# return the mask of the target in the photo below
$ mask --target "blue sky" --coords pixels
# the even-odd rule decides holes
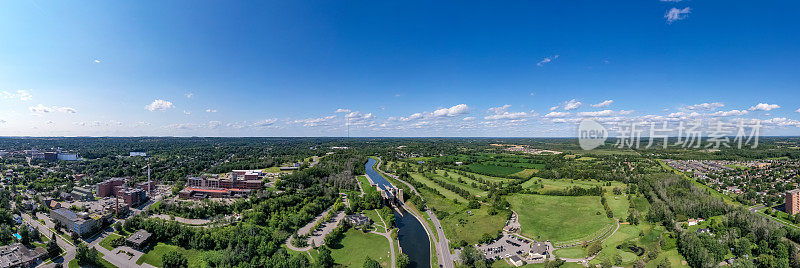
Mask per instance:
[[[0,136],[130,136],[153,135],[184,136],[345,136],[349,125],[351,136],[574,136],[576,121],[589,116],[608,123],[624,120],[715,118],[765,120],[770,135],[799,135],[800,131],[800,32],[796,22],[797,2],[679,1],[514,1],[510,2],[436,1],[331,1],[325,2],[285,1],[138,1],[133,2],[77,1],[4,1],[0,7]]]

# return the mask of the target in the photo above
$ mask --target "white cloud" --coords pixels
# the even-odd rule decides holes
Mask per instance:
[[[190,115],[191,113],[191,112],[184,110],[183,109],[183,113],[186,115]]]
[[[760,103],[756,105],[749,108],[750,111],[769,111],[771,110],[780,108],[780,106],[776,104],[775,104]]]
[[[632,110],[622,110],[618,111],[610,110],[604,110],[600,111],[586,112],[581,112],[577,114],[578,116],[587,117],[606,117],[623,115],[627,115],[633,112]]]
[[[542,66],[553,61],[559,57],[559,55],[553,55],[555,56],[547,57],[543,58],[542,60],[537,63],[537,66]]]
[[[692,110],[715,110],[719,108],[724,107],[724,104],[719,102],[715,102],[711,103],[704,103],[686,106],[685,109]]]
[[[795,120],[782,117],[778,118],[774,118],[762,121],[760,121],[764,124],[768,125],[785,126],[793,126],[800,127],[800,121]]]
[[[561,107],[559,106],[552,106],[554,107],[550,107],[549,110],[552,111],[556,110]]]
[[[710,114],[708,115],[721,117],[736,116],[740,116],[748,114],[748,111],[746,110],[732,110],[728,111],[718,111]]]
[[[193,98],[194,94],[195,93],[190,92],[185,94],[186,98],[190,99]]]
[[[471,121],[477,119],[474,117],[465,117],[461,120],[466,121]]]
[[[417,119],[420,119],[424,117],[425,116],[421,113],[415,113],[407,117],[401,117],[397,120],[402,121],[409,121]]]
[[[208,127],[211,128],[216,128],[222,125],[222,122],[220,121],[209,121],[208,123]]]
[[[333,115],[328,116],[319,118],[311,118],[299,120],[295,120],[294,122],[303,124],[303,126],[310,127],[325,126],[329,125],[331,120],[332,120],[337,116]]]
[[[496,114],[501,114],[505,112],[506,112],[507,109],[511,107],[511,105],[507,104],[500,107],[497,107],[489,108],[488,111],[493,113]]]
[[[670,24],[674,22],[675,21],[682,20],[688,17],[688,15],[691,11],[691,7],[687,7],[682,9],[674,8],[669,9],[667,12],[664,16],[664,18],[666,18],[668,24]]]
[[[196,128],[197,126],[196,124],[188,123],[180,123],[176,124],[172,124],[164,126],[165,128],[177,130],[192,130]]]
[[[336,113],[349,113],[352,111],[349,109],[338,108],[335,112]]]
[[[99,63],[102,62],[98,59],[95,59],[94,58],[93,63]]]
[[[504,112],[505,113],[491,115],[484,117],[484,119],[489,120],[507,120],[512,119],[510,120],[516,119],[520,119],[528,116],[528,114],[524,112],[518,112],[514,113]]]
[[[459,104],[449,108],[445,108],[439,109],[433,112],[433,115],[437,117],[443,117],[441,116],[451,117],[460,115],[465,114],[469,112],[469,107],[465,104]]]
[[[543,117],[550,118],[559,118],[568,116],[571,114],[568,112],[551,112],[547,114]]]
[[[48,107],[41,104],[39,104],[35,106],[30,106],[29,109],[32,113],[41,115],[42,114],[53,112],[57,112],[73,114],[77,113],[77,112],[74,108],[70,107],[62,107],[56,106]]]
[[[680,119],[699,117],[703,115],[697,112],[693,112],[689,113],[685,112],[676,112],[668,115],[667,117],[672,118],[682,118]]]
[[[489,120],[511,120],[520,119],[524,118],[528,116],[528,114],[524,112],[511,113],[506,110],[512,106],[507,104],[502,106],[498,107],[489,108],[488,111],[494,114],[484,117],[484,119]]]
[[[17,91],[13,93],[6,91],[0,91],[0,96],[1,96],[5,99],[18,99],[22,101],[28,101],[32,99],[32,95],[29,91],[25,90],[17,90]]]
[[[800,108],[799,108],[794,112],[800,113]]]
[[[591,106],[597,108],[602,107],[606,107],[610,105],[615,101],[612,100],[607,100],[596,104],[592,104]]]
[[[168,109],[176,107],[169,101],[159,99],[155,99],[151,104],[147,105],[144,107],[146,110],[153,111],[165,111]]]
[[[251,126],[258,127],[269,127],[274,125],[274,124],[279,120],[274,118],[272,119],[266,119],[253,123],[253,125]]]
[[[581,102],[576,100],[577,99],[572,99],[572,100],[565,102],[564,107],[563,109],[568,111],[571,110],[579,108],[582,104]]]
[[[363,125],[367,124],[367,122],[374,119],[374,117],[372,113],[362,113],[359,111],[355,111],[346,115],[345,117],[347,120],[347,125]]]
[[[209,108],[205,110],[205,112],[210,113],[216,113],[217,111],[218,110],[214,109]]]

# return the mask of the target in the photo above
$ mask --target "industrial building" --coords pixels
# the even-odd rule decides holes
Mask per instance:
[[[98,214],[90,214],[85,212],[77,213],[65,208],[60,208],[51,211],[50,217],[56,222],[60,223],[65,229],[82,236],[91,232],[97,228],[101,227],[104,217]]]

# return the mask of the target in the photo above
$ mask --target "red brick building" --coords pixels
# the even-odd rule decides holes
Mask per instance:
[[[793,190],[787,191],[785,197],[785,212],[790,215],[792,215],[796,214],[800,212],[800,189],[795,189]]]

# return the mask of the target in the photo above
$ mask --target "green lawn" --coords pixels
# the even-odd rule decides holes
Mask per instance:
[[[623,263],[627,264],[631,264],[636,261],[638,257],[636,254],[616,248],[619,245],[626,241],[632,240],[638,237],[638,234],[640,229],[638,226],[628,225],[620,225],[619,230],[614,235],[610,237],[602,244],[603,248],[599,255],[592,260],[589,264],[600,264],[605,259],[613,260],[614,256],[618,254],[622,257]]]
[[[478,164],[471,164],[467,166],[470,171],[484,174],[488,174],[498,176],[507,176],[524,170],[523,168],[515,167],[507,167],[490,165]]]
[[[351,228],[346,232],[344,237],[341,242],[341,247],[332,249],[332,256],[337,264],[343,265],[345,267],[362,267],[367,256],[381,263],[383,267],[390,267],[390,254],[389,241],[384,237],[376,234],[366,233]]]
[[[110,251],[112,251],[114,248],[111,244],[114,239],[121,238],[122,236],[113,233],[111,234],[99,243],[99,245],[106,249]]]
[[[682,262],[686,260],[678,252],[676,248],[671,250],[665,251],[660,253],[658,258],[647,263],[645,267],[650,268],[654,268],[665,258],[669,259],[671,267],[688,267],[688,265],[683,265]]]
[[[615,218],[619,218],[622,222],[626,221],[628,215],[629,203],[626,195],[615,195],[611,192],[607,192],[605,196],[609,206],[613,213]]]
[[[156,267],[162,267],[162,256],[169,252],[176,250],[184,255],[188,259],[189,263],[189,267],[201,267],[202,258],[203,252],[198,250],[188,250],[178,246],[163,244],[165,243],[158,243],[153,249],[144,255],[139,258],[136,262],[138,264],[146,263],[152,265]]]
[[[363,213],[373,221],[373,225],[372,223],[373,229],[377,232],[386,232],[386,228],[385,228],[384,224],[376,211],[377,210],[365,210]]]
[[[561,258],[581,258],[586,257],[587,253],[585,248],[583,247],[577,246],[579,247],[574,247],[555,250],[554,252],[555,256],[557,256]]]
[[[510,175],[516,177],[521,178],[529,178],[535,174],[538,170],[534,169],[526,169]]]
[[[114,265],[103,259],[102,258],[104,255],[102,253],[98,252],[98,258],[100,258],[99,263],[105,268],[115,268],[118,267]],[[77,259],[73,259],[68,263],[68,267],[71,268],[81,268],[81,265],[79,264]]]
[[[439,217],[447,239],[453,242],[451,246],[455,243],[465,240],[469,244],[476,244],[486,232],[493,236],[504,227],[509,215],[508,212],[502,212],[495,215],[490,215],[488,206],[483,206],[479,209],[467,209],[463,208],[455,211],[450,211],[448,217]]]
[[[522,184],[522,187],[534,189],[538,188],[533,188],[534,182],[541,181],[544,190],[560,190],[569,187],[580,186],[578,187],[589,188],[599,186],[603,187],[610,195],[615,187],[621,188],[623,191],[627,188],[624,183],[616,181],[612,181],[610,186],[605,186],[607,182],[606,181],[584,180],[569,180],[565,179],[561,180],[545,179],[535,177],[527,181]]]
[[[428,178],[421,174],[417,173],[411,173],[411,177],[415,180],[427,186],[436,190],[447,198],[451,200],[457,200],[460,202],[467,202],[467,200],[455,193],[451,191],[444,188]]]
[[[608,228],[613,224],[613,220],[608,218],[600,202],[600,197],[592,196],[553,196],[522,194],[516,194],[507,198],[512,207],[519,215],[519,219],[522,229],[522,234],[534,239],[550,240],[555,242],[590,239],[594,237],[588,237]]]
[[[484,196],[488,193],[484,191],[471,185],[473,183],[477,185],[482,185],[473,180],[457,175],[458,174],[448,172],[448,176],[444,176],[444,171],[439,171],[438,170],[434,178],[457,186],[468,191],[471,194],[475,196]],[[458,182],[458,178],[461,178],[463,182]]]
[[[357,177],[358,179],[358,181],[365,192],[368,193],[377,191],[377,189],[376,188],[371,186],[366,176],[362,175],[361,175]]]

